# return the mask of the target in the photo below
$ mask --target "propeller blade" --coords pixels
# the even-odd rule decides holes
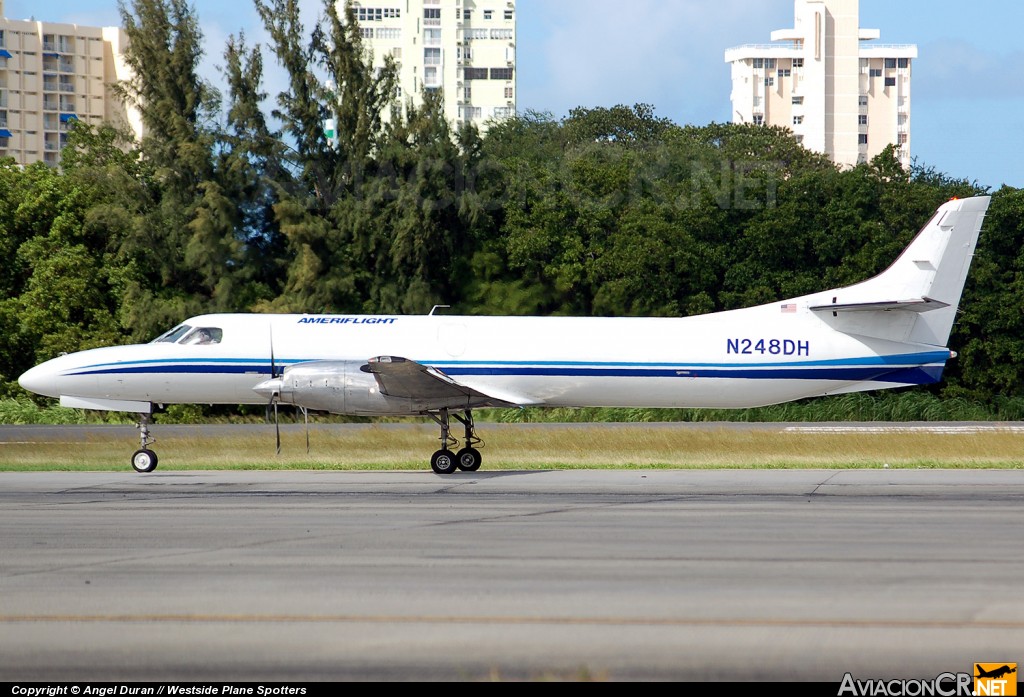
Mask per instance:
[[[281,452],[281,442],[278,412],[278,402],[276,398],[273,400],[274,410],[275,433],[276,437],[276,454],[279,456]]]
[[[275,356],[274,351],[273,335],[272,324],[270,327],[270,350],[271,372],[271,379],[279,377],[276,368]]]
[[[302,406],[302,412],[303,410],[305,424],[306,446],[306,452],[308,456],[310,449],[309,430],[309,426],[308,409]]]

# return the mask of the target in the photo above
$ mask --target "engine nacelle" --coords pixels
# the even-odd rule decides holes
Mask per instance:
[[[414,415],[449,406],[444,400],[419,400],[382,394],[375,375],[362,371],[365,361],[314,361],[287,367],[275,386],[279,401],[317,411],[360,416],[391,415]]]

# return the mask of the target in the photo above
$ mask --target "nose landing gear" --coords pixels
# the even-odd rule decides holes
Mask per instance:
[[[150,413],[140,413],[137,426],[140,432],[140,442],[141,448],[133,454],[130,461],[133,468],[136,472],[143,473],[151,472],[156,469],[158,462],[158,458],[156,453],[148,447],[155,442],[155,438],[151,437],[148,425],[152,422]]]

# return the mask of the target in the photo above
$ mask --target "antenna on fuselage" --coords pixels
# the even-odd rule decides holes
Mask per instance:
[[[438,309],[450,309],[452,306],[445,304],[443,305],[434,305],[428,316],[434,316]]]

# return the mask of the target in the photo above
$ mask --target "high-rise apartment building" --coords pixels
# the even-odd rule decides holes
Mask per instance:
[[[3,0],[0,0],[0,157],[11,157],[24,166],[41,160],[55,167],[59,162],[59,151],[64,147],[70,123],[77,119],[95,126],[104,121],[130,127],[137,136],[141,136],[141,122],[137,113],[126,108],[110,89],[111,84],[127,76],[128,69],[121,56],[127,37],[119,27],[88,27],[71,24],[3,18]]]
[[[488,121],[513,116],[516,110],[516,10],[514,0],[365,0],[353,4],[363,37],[373,56],[375,65],[380,66],[389,54],[400,64],[399,81],[402,102],[409,98],[419,104],[424,91],[443,91],[446,118],[455,125],[471,122],[484,129]]]
[[[910,163],[910,97],[911,61],[917,57],[917,45],[871,43],[880,37],[880,30],[859,28],[859,0],[795,0],[795,28],[771,32],[772,44],[754,44],[732,47],[725,52],[725,61],[731,64],[733,122],[788,126],[805,147],[828,155],[836,163],[851,166],[870,159],[890,144],[898,146],[899,158],[905,169]]]

